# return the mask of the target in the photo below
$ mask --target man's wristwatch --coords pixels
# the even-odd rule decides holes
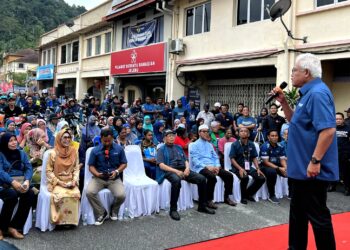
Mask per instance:
[[[313,156],[311,159],[311,162],[314,164],[319,164],[320,163],[320,159],[319,161],[316,157]]]
[[[119,170],[115,170],[116,176],[120,175],[119,174]]]

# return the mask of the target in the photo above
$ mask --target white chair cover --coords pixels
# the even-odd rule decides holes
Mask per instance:
[[[213,201],[216,202],[224,202],[224,183],[222,179],[220,177],[216,176],[217,182],[215,186],[214,193]],[[199,196],[198,195],[198,186],[195,184],[191,184],[192,188],[192,196],[194,200],[198,200]],[[192,143],[190,143],[188,148],[189,152],[189,159],[190,169],[192,165],[192,163],[191,154],[190,154]]]
[[[43,156],[42,169],[41,175],[40,192],[39,192],[37,205],[36,212],[36,221],[35,226],[44,232],[44,231],[48,230],[52,231],[55,227],[55,225],[51,224],[50,221],[50,199],[51,195],[49,191],[47,189],[46,166],[48,158],[49,155],[52,150],[52,149],[46,151]]]
[[[181,181],[181,186],[179,198],[177,203],[178,211],[182,211],[191,208],[193,208],[193,201],[192,197],[191,184],[184,180]],[[164,209],[166,210],[170,208],[171,185],[171,184],[167,179],[163,179],[165,180],[159,186],[159,199],[160,209]]]
[[[265,182],[262,186],[257,192],[254,198],[257,202],[260,198],[264,200],[267,200],[269,196],[268,191],[266,180]],[[259,143],[255,142],[254,141],[255,148],[256,146],[257,155],[259,156],[260,151],[260,147]],[[252,162],[252,167],[255,168],[254,164]]]
[[[84,174],[84,186],[81,201],[81,214],[84,220],[85,218],[88,225],[91,225],[95,223],[95,219],[94,215],[93,210],[88,200],[86,195],[86,191],[88,184],[92,177],[92,173],[89,171],[89,167],[88,163],[93,146],[86,151],[85,171]],[[98,196],[103,206],[106,210],[109,214],[110,212],[110,208],[114,200],[114,198],[111,192],[107,189],[102,189],[98,194]],[[123,217],[123,208],[124,210],[123,203],[119,211],[118,217],[121,218]]]
[[[23,234],[28,234],[29,231],[32,227],[32,208],[31,208],[28,215],[27,219],[23,228]],[[3,202],[0,198],[0,213],[1,211],[3,206]],[[18,202],[15,208],[12,216],[14,216],[18,208]]]
[[[130,218],[138,217],[142,215],[150,215],[155,212],[159,212],[159,208],[158,189],[159,187],[157,182],[146,176],[145,171],[144,164],[140,147],[136,145],[130,145],[125,148],[126,157],[128,161],[128,165],[124,172],[124,181],[126,192],[126,199],[124,203],[126,209],[128,208]]]

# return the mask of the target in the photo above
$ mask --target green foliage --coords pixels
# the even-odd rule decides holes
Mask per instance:
[[[25,86],[25,84],[27,77],[27,73],[12,73],[12,78],[14,82],[14,85],[23,86]]]
[[[29,1],[25,0],[0,0],[0,11],[1,15],[0,26],[0,56],[5,52],[14,52],[20,49],[29,48],[35,48],[38,44],[39,37],[45,32],[49,31],[68,20],[81,14],[87,10],[82,6],[71,6],[62,0],[33,0]]]
[[[294,108],[297,103],[298,98],[299,100],[299,92],[297,88],[293,87],[293,88],[287,91],[284,91],[284,93],[286,97],[288,103],[293,110]]]

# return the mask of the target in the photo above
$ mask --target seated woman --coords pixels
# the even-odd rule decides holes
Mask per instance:
[[[183,150],[187,158],[188,158],[188,147],[190,143],[194,141],[189,139],[187,133],[185,126],[182,124],[180,124],[176,130],[176,134],[177,134],[175,138],[174,143],[175,145],[179,145]]]
[[[57,135],[55,139],[55,147],[50,153],[46,167],[46,172],[48,185],[47,186],[48,190],[51,194],[50,215],[50,222],[57,225],[73,225],[77,226],[79,222],[79,206],[80,192],[78,188],[79,180],[79,164],[78,151],[71,146],[72,134],[66,129],[62,129]]]
[[[156,146],[153,142],[153,132],[150,130],[145,130],[144,133],[144,138],[142,141],[141,146],[141,150],[143,158],[146,175],[150,178],[155,180],[156,178],[156,168],[157,150]]]
[[[6,133],[1,136],[0,143],[0,198],[4,203],[0,215],[0,240],[4,239],[2,234],[8,231],[9,235],[17,239],[23,239],[24,237],[20,231],[22,231],[30,210],[34,202],[35,197],[30,185],[30,181],[32,178],[32,167],[26,154],[21,150],[17,149],[17,139],[12,133]],[[18,204],[18,209],[14,216],[12,216],[17,202]]]
[[[19,142],[19,146],[22,150],[25,146],[27,141],[27,136],[28,132],[32,129],[32,125],[29,123],[24,123],[21,127],[19,136],[17,136],[18,144]]]
[[[46,146],[50,145],[51,146],[47,148],[50,148],[54,146],[55,137],[54,139],[54,137],[51,131],[52,130],[47,129],[47,125],[45,121],[46,120],[40,119],[38,119],[37,122],[37,127],[41,129],[45,132],[46,138],[45,136],[45,141],[48,145]]]
[[[16,136],[18,135],[18,132],[17,131],[15,122],[12,120],[8,119],[6,122],[5,126],[6,132],[8,132]]]
[[[29,158],[32,165],[33,171],[32,183],[38,188],[40,184],[41,178],[41,171],[43,156],[44,152],[50,147],[45,141],[46,136],[44,131],[40,128],[36,128],[29,131],[27,137],[27,142],[25,148],[24,146],[24,150],[27,154]]]

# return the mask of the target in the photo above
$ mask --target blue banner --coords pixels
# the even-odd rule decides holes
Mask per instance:
[[[36,80],[53,80],[54,76],[54,64],[51,64],[47,65],[41,66],[37,68]]]
[[[156,20],[152,20],[152,21],[135,26],[129,28],[128,38],[128,42],[129,48],[143,46],[150,44],[155,42],[155,38]]]

